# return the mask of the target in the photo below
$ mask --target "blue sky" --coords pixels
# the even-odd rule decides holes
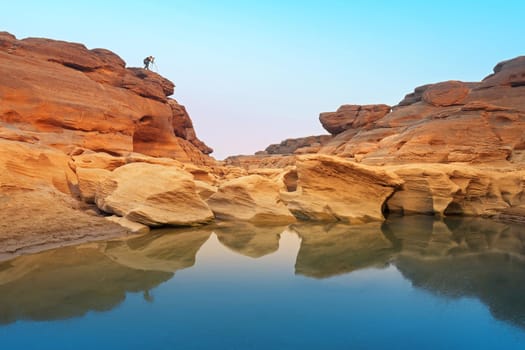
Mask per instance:
[[[313,1],[250,1],[160,1],[32,1],[18,0],[3,3],[0,13],[0,28],[20,37],[43,37],[84,43],[88,48],[104,47],[115,52],[131,66],[140,66],[143,58],[151,54],[156,57],[159,72],[178,86],[173,97],[186,106],[194,122],[198,136],[216,150],[214,156],[219,159],[232,154],[250,154],[282,139],[326,133],[318,121],[319,112],[336,110],[341,104],[397,103],[418,85],[448,80],[479,81],[491,72],[494,65],[500,61],[525,54],[523,20],[525,1],[460,0],[452,1],[339,1],[335,0]]]

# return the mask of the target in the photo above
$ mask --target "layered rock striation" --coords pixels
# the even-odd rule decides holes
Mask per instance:
[[[190,119],[183,107],[169,97],[174,91],[174,84],[156,73],[138,68],[126,68],[123,60],[111,51],[103,49],[90,50],[81,44],[38,38],[17,39],[8,33],[1,31],[0,36],[0,132],[1,138],[49,146],[70,154],[77,147],[114,154],[137,152],[156,157],[162,156],[200,164],[212,162],[205,155],[213,151],[197,138]]]
[[[336,113],[322,113],[320,118],[323,126],[335,137],[321,149],[320,153],[350,157],[367,164],[418,163],[451,163],[455,162],[520,164],[524,162],[525,135],[522,131],[525,126],[525,85],[523,81],[525,74],[525,57],[520,57],[498,64],[494,69],[494,73],[478,83],[466,83],[458,81],[450,81],[425,85],[417,88],[390,111],[380,116],[369,112],[370,109],[379,109],[384,105],[364,106],[342,106]],[[364,122],[358,122],[360,114],[368,115]]]

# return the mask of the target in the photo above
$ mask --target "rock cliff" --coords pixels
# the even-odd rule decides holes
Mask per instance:
[[[82,44],[39,38],[17,39],[7,32],[0,32],[0,202],[1,209],[0,253],[14,253],[26,248],[35,249],[124,234],[130,229],[104,219],[101,209],[108,213],[116,211],[109,203],[118,191],[103,192],[101,184],[110,181],[118,183],[111,171],[128,163],[145,163],[177,167],[161,171],[161,177],[176,172],[190,182],[178,182],[203,208],[203,216],[193,221],[187,218],[159,218],[161,208],[143,214],[140,206],[129,209],[134,215],[153,216],[162,221],[193,224],[199,221],[208,222],[213,216],[210,210],[197,194],[191,173],[182,169],[184,163],[196,167],[215,164],[215,160],[207,155],[213,151],[197,138],[192,122],[185,108],[170,97],[174,91],[174,84],[156,73],[139,68],[126,68],[125,62],[113,52],[103,49],[88,49]],[[141,186],[146,190],[159,182],[156,172],[154,176],[141,176],[148,186]],[[162,201],[162,196],[173,196],[173,187],[162,189],[152,201]],[[177,215],[190,213],[191,202],[180,200],[188,206],[186,211],[179,205]],[[102,209],[93,205],[97,190]],[[140,186],[136,181],[132,188]],[[119,209],[125,203],[117,203]],[[149,222],[144,217],[140,222]]]
[[[18,40],[7,32],[0,32],[0,39],[0,134],[2,138],[48,146],[70,153],[79,148],[116,154],[135,152],[157,157],[168,157],[200,164],[213,162],[205,155],[213,151],[198,139],[185,109],[169,97],[174,91],[174,84],[156,73],[138,68],[126,68],[123,60],[113,52],[103,49],[88,50],[84,45],[41,38],[30,38]]]

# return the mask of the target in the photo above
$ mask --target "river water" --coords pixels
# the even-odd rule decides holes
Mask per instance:
[[[360,225],[326,224],[297,224],[289,226],[259,227],[247,224],[235,224],[194,229],[159,230],[145,236],[69,247],[21,257],[0,263],[0,349],[9,349],[525,349],[525,227],[476,218],[448,218],[440,220],[425,216],[413,216]]]

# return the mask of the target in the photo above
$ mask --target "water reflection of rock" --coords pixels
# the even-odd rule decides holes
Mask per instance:
[[[280,234],[288,227],[283,225],[273,226],[266,225],[262,226],[255,225],[245,222],[237,222],[239,223],[221,225],[213,228],[220,242],[225,246],[236,252],[249,257],[256,258],[272,253],[278,250],[279,246],[279,242]]]
[[[131,239],[64,248],[33,255],[23,256],[0,264],[0,323],[9,323],[20,319],[49,320],[80,316],[89,311],[109,310],[124,300],[127,292],[144,292],[144,298],[149,299],[149,290],[172,277],[174,272],[194,265],[196,254],[214,231],[221,243],[234,251],[250,257],[259,257],[278,251],[280,234],[287,229],[296,232],[302,240],[295,264],[295,273],[318,278],[323,278],[371,267],[383,267],[390,263],[395,264],[401,273],[416,286],[446,297],[475,296],[486,304],[496,317],[525,327],[525,299],[521,298],[525,290],[525,230],[523,225],[507,224],[476,218],[446,218],[442,220],[427,216],[411,216],[400,218],[391,217],[383,223],[372,223],[360,225],[333,224],[329,225],[295,224],[291,226],[256,226],[249,224],[233,224],[204,228],[155,231],[148,235],[135,237]]]
[[[160,271],[150,272],[132,269],[116,263],[103,254],[97,246],[91,245],[83,248],[69,247],[33,255],[23,256],[0,264],[0,323],[7,324],[21,319],[42,320],[50,320],[68,318],[82,315],[89,311],[104,311],[113,308],[125,299],[126,292],[134,292],[143,291],[147,294],[148,290],[169,279],[174,274]]]
[[[395,251],[394,244],[382,234],[380,223],[370,223],[361,225],[331,224],[333,225],[305,224],[295,224],[290,227],[303,239],[297,258],[295,267],[296,273],[317,278],[322,278],[345,273],[369,267],[384,267],[388,262]]]
[[[23,256],[0,264],[0,323],[9,323],[21,319],[44,320],[60,319],[80,316],[89,311],[102,311],[109,310],[124,300],[127,292],[144,292],[145,300],[151,300],[149,290],[172,277],[174,272],[194,265],[196,253],[211,234],[211,229],[180,229],[176,230],[159,230],[150,234],[121,241],[113,241],[59,249],[38,254]]]
[[[202,245],[209,237],[212,231],[210,228],[183,228],[179,229],[166,229],[154,231],[150,234],[122,241],[109,242],[104,249],[104,253],[113,260],[120,264],[134,269],[145,270],[173,272],[181,269],[190,267],[195,264],[195,258],[196,254]]]
[[[317,278],[322,278],[370,267],[381,267],[390,262],[394,263],[400,272],[417,287],[445,297],[475,297],[487,305],[495,317],[525,327],[525,250],[525,229],[524,225],[502,223],[480,218],[450,217],[443,220],[430,216],[390,217],[384,224],[350,225],[337,224],[330,226],[303,224],[290,226],[302,237],[302,244],[296,262],[296,273]]]
[[[401,246],[401,252],[395,256],[395,264],[401,273],[416,286],[445,297],[475,297],[487,305],[495,317],[525,327],[525,300],[523,296],[525,289],[525,232],[523,225],[506,224],[478,218],[447,218],[442,222],[433,221],[431,226],[424,218],[420,218],[419,226],[415,218],[406,230],[398,230],[394,227],[405,220],[386,224]],[[409,231],[420,233],[412,236]],[[427,240],[422,239],[426,236]]]

